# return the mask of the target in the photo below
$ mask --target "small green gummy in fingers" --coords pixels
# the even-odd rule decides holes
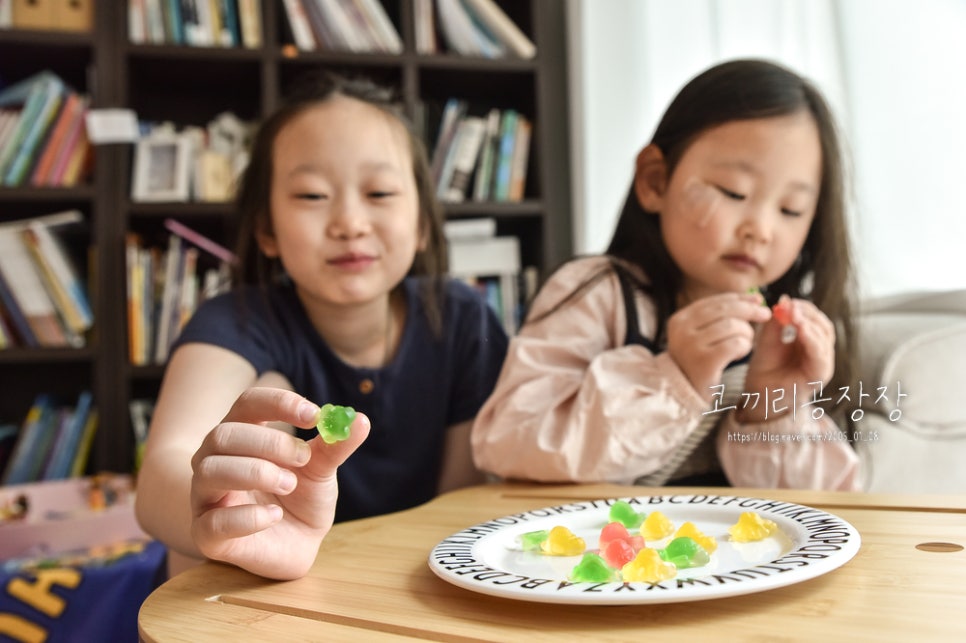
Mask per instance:
[[[758,296],[762,306],[767,306],[765,298],[760,288],[756,286],[748,287],[747,294],[753,294]]]
[[[325,443],[330,444],[346,440],[350,434],[350,428],[357,412],[351,407],[341,406],[330,404],[325,404],[320,409],[317,422],[317,429]]]

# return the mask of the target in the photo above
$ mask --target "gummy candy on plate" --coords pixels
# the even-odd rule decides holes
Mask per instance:
[[[657,583],[674,577],[677,571],[676,567],[671,563],[662,560],[658,551],[652,548],[646,547],[640,551],[634,559],[622,567],[621,571],[623,580],[627,582],[638,582]]]
[[[683,569],[707,565],[710,561],[710,554],[692,538],[687,536],[683,536],[672,539],[665,548],[658,551],[662,560],[672,563],[678,569]]]
[[[654,511],[649,514],[641,526],[640,532],[646,541],[659,540],[674,533],[674,524],[664,514],[659,511]]]
[[[515,540],[520,546],[523,551],[541,551],[541,544],[546,541],[549,535],[549,530],[535,530],[518,535]]]
[[[543,553],[554,556],[571,556],[583,554],[586,548],[586,544],[584,540],[576,535],[567,528],[563,526],[555,526],[550,531],[546,539],[541,543],[540,548]]]
[[[617,522],[628,528],[635,528],[639,527],[646,517],[645,513],[636,511],[627,501],[622,500],[618,500],[611,506],[608,517],[610,522]]]
[[[617,570],[610,566],[597,554],[590,552],[584,554],[581,560],[572,570],[570,576],[570,580],[577,582],[591,582],[602,583],[620,580]]]
[[[709,554],[713,553],[717,548],[717,540],[712,536],[707,536],[698,529],[694,523],[690,521],[685,521],[674,534],[674,538],[683,537],[690,537],[695,541]]]
[[[731,526],[728,530],[732,541],[737,542],[749,542],[762,540],[777,531],[777,524],[771,520],[765,519],[754,512],[743,512],[739,517],[738,522]]]
[[[317,421],[317,429],[325,443],[330,444],[346,440],[350,434],[350,428],[357,412],[351,407],[326,404],[320,408]]]

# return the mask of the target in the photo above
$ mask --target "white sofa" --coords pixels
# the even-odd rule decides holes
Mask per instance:
[[[859,375],[866,392],[873,395],[862,404],[865,414],[853,427],[862,439],[854,443],[863,463],[865,490],[875,492],[966,492],[966,290],[949,292],[904,294],[867,302],[859,316]],[[885,386],[889,401],[876,404],[877,387]],[[897,399],[897,386],[905,396]]]

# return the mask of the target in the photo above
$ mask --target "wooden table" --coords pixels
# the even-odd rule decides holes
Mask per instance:
[[[668,494],[669,490],[609,485],[552,485],[496,484],[460,490],[404,512],[337,525],[323,543],[314,568],[302,579],[286,582],[268,581],[227,565],[208,562],[171,579],[145,600],[139,615],[139,633],[144,641],[264,640],[269,641],[485,641],[585,639],[597,641],[810,640],[966,641],[966,549],[966,495],[896,495],[780,490],[674,488],[674,493],[737,495],[788,501],[823,509],[847,520],[861,533],[862,545],[857,555],[842,567],[811,580],[754,594],[702,601],[653,605],[595,606],[537,603],[481,594],[460,588],[437,577],[427,566],[428,554],[439,541],[469,526],[502,516],[574,500]]]

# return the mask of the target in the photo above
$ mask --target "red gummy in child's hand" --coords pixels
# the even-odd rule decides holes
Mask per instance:
[[[791,316],[792,312],[791,307],[791,302],[788,300],[783,300],[773,306],[772,311],[774,318],[783,326],[791,323]]]

